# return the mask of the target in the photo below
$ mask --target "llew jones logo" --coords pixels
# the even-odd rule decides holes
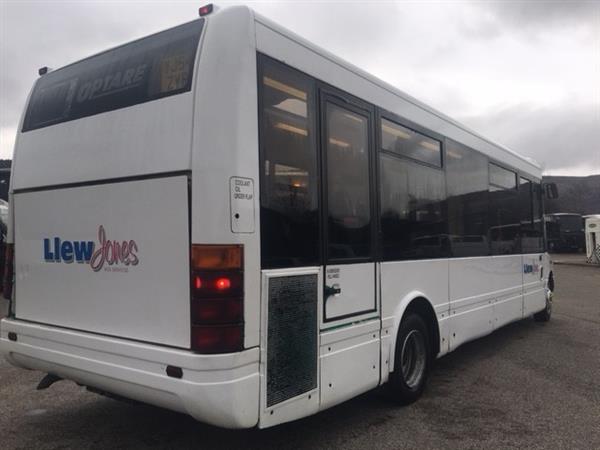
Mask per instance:
[[[92,241],[76,241],[62,240],[58,237],[43,239],[44,262],[61,262],[69,264],[75,262],[82,264],[89,264],[93,271],[97,272],[103,269],[107,271],[126,272],[129,266],[138,266],[139,260],[137,255],[138,247],[137,243],[133,240],[126,241],[108,240],[104,228],[101,224],[98,229],[98,245]]]

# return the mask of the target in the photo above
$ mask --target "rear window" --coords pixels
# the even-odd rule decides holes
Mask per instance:
[[[189,91],[191,87],[195,57],[204,19],[200,19],[124,45],[49,73],[39,79],[32,94],[24,121],[23,132],[126,107]]]

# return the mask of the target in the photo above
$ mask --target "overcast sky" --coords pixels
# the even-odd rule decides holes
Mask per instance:
[[[214,2],[221,7],[242,3],[250,4],[255,10],[454,118],[488,137],[540,162],[546,174],[587,175],[600,173],[600,1],[530,1],[492,2],[444,1],[352,2],[348,1]],[[10,158],[19,119],[28,93],[41,66],[58,67],[104,49],[195,18],[202,2],[126,1],[48,1],[0,0],[0,158]]]

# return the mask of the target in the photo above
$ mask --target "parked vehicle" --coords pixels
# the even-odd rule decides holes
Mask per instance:
[[[545,214],[546,233],[549,252],[585,252],[585,226],[583,217],[579,214],[563,213]]]
[[[196,20],[101,53],[44,74],[34,84],[17,137],[11,182],[9,231],[3,293],[11,300],[10,314],[0,325],[0,349],[13,365],[47,372],[39,387],[67,378],[95,390],[187,413],[201,421],[228,428],[267,427],[314,414],[385,383],[390,396],[405,404],[421,396],[433,360],[510,322],[534,315],[539,321],[551,318],[553,269],[540,237],[542,194],[540,167],[308,42],[244,7],[234,7]]]
[[[585,226],[586,248],[586,252],[587,262],[600,265],[600,215],[589,215],[585,217]]]

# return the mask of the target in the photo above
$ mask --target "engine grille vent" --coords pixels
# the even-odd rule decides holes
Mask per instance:
[[[318,315],[317,316],[318,278],[316,274],[278,277],[269,278],[268,296],[267,376],[267,406],[269,407],[309,391],[317,387],[318,344],[317,339]]]

